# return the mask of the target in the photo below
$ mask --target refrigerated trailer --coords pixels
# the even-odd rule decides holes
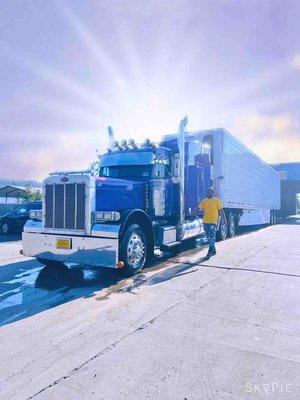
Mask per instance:
[[[43,210],[31,212],[31,218],[25,226],[23,236],[23,251],[25,255],[36,257],[40,262],[50,267],[58,267],[65,263],[76,263],[95,266],[117,268],[127,274],[137,273],[152,258],[155,249],[178,251],[183,241],[204,235],[202,214],[195,215],[193,211],[199,202],[206,197],[207,190],[212,186],[223,203],[226,219],[220,217],[217,228],[219,240],[223,240],[228,236],[234,236],[238,226],[270,224],[275,224],[275,211],[280,209],[280,187],[278,173],[263,161],[225,129],[186,132],[187,118],[180,122],[177,134],[165,135],[157,145],[147,139],[142,145],[138,145],[132,140],[119,143],[113,140],[113,130],[109,128],[110,148],[101,156],[97,173],[93,174],[89,171],[58,172],[50,174],[43,182]]]

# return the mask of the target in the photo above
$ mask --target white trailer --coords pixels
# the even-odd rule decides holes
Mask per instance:
[[[215,188],[217,196],[221,199],[225,210],[227,214],[227,220],[234,219],[235,225],[242,226],[275,223],[275,211],[280,209],[280,180],[277,171],[267,164],[252,151],[226,130],[221,128],[211,130],[192,132],[188,132],[186,135],[187,140],[190,144],[195,143],[200,143],[210,157],[211,173],[211,185]]]

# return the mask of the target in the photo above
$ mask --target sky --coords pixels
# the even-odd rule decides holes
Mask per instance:
[[[179,121],[188,114],[188,131],[224,127],[241,140],[268,163],[300,161],[300,2],[296,0],[90,0],[1,0],[0,23],[0,178],[42,180],[50,171],[86,168],[96,157],[96,152],[104,152],[108,145],[107,125],[111,125],[118,140],[133,138],[142,143],[147,137],[157,141],[162,134],[177,132]]]

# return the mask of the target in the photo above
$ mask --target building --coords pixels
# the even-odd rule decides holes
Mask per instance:
[[[300,162],[295,162],[291,163],[287,163],[275,164],[271,166],[278,171],[281,181],[281,211],[280,215],[284,217],[290,215],[300,214]]]
[[[7,213],[15,210],[19,205],[25,201],[24,196],[26,193],[26,189],[30,188],[30,190],[33,194],[42,190],[38,187],[23,187],[11,185],[6,185],[1,187],[0,188],[0,217]]]
[[[8,186],[1,187],[0,190],[0,216],[2,216],[8,212],[13,211],[22,201],[22,196],[25,192],[25,189],[23,188],[7,185]]]

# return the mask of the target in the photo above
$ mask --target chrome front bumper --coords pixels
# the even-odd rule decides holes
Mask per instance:
[[[115,268],[118,261],[118,255],[119,242],[117,238],[102,237],[78,236],[51,234],[47,234],[36,232],[23,232],[22,238],[23,240],[23,251],[25,256],[35,257],[44,259],[70,263],[74,263],[84,265]],[[58,238],[70,238],[72,241],[72,247],[70,250],[56,249],[56,243]]]

